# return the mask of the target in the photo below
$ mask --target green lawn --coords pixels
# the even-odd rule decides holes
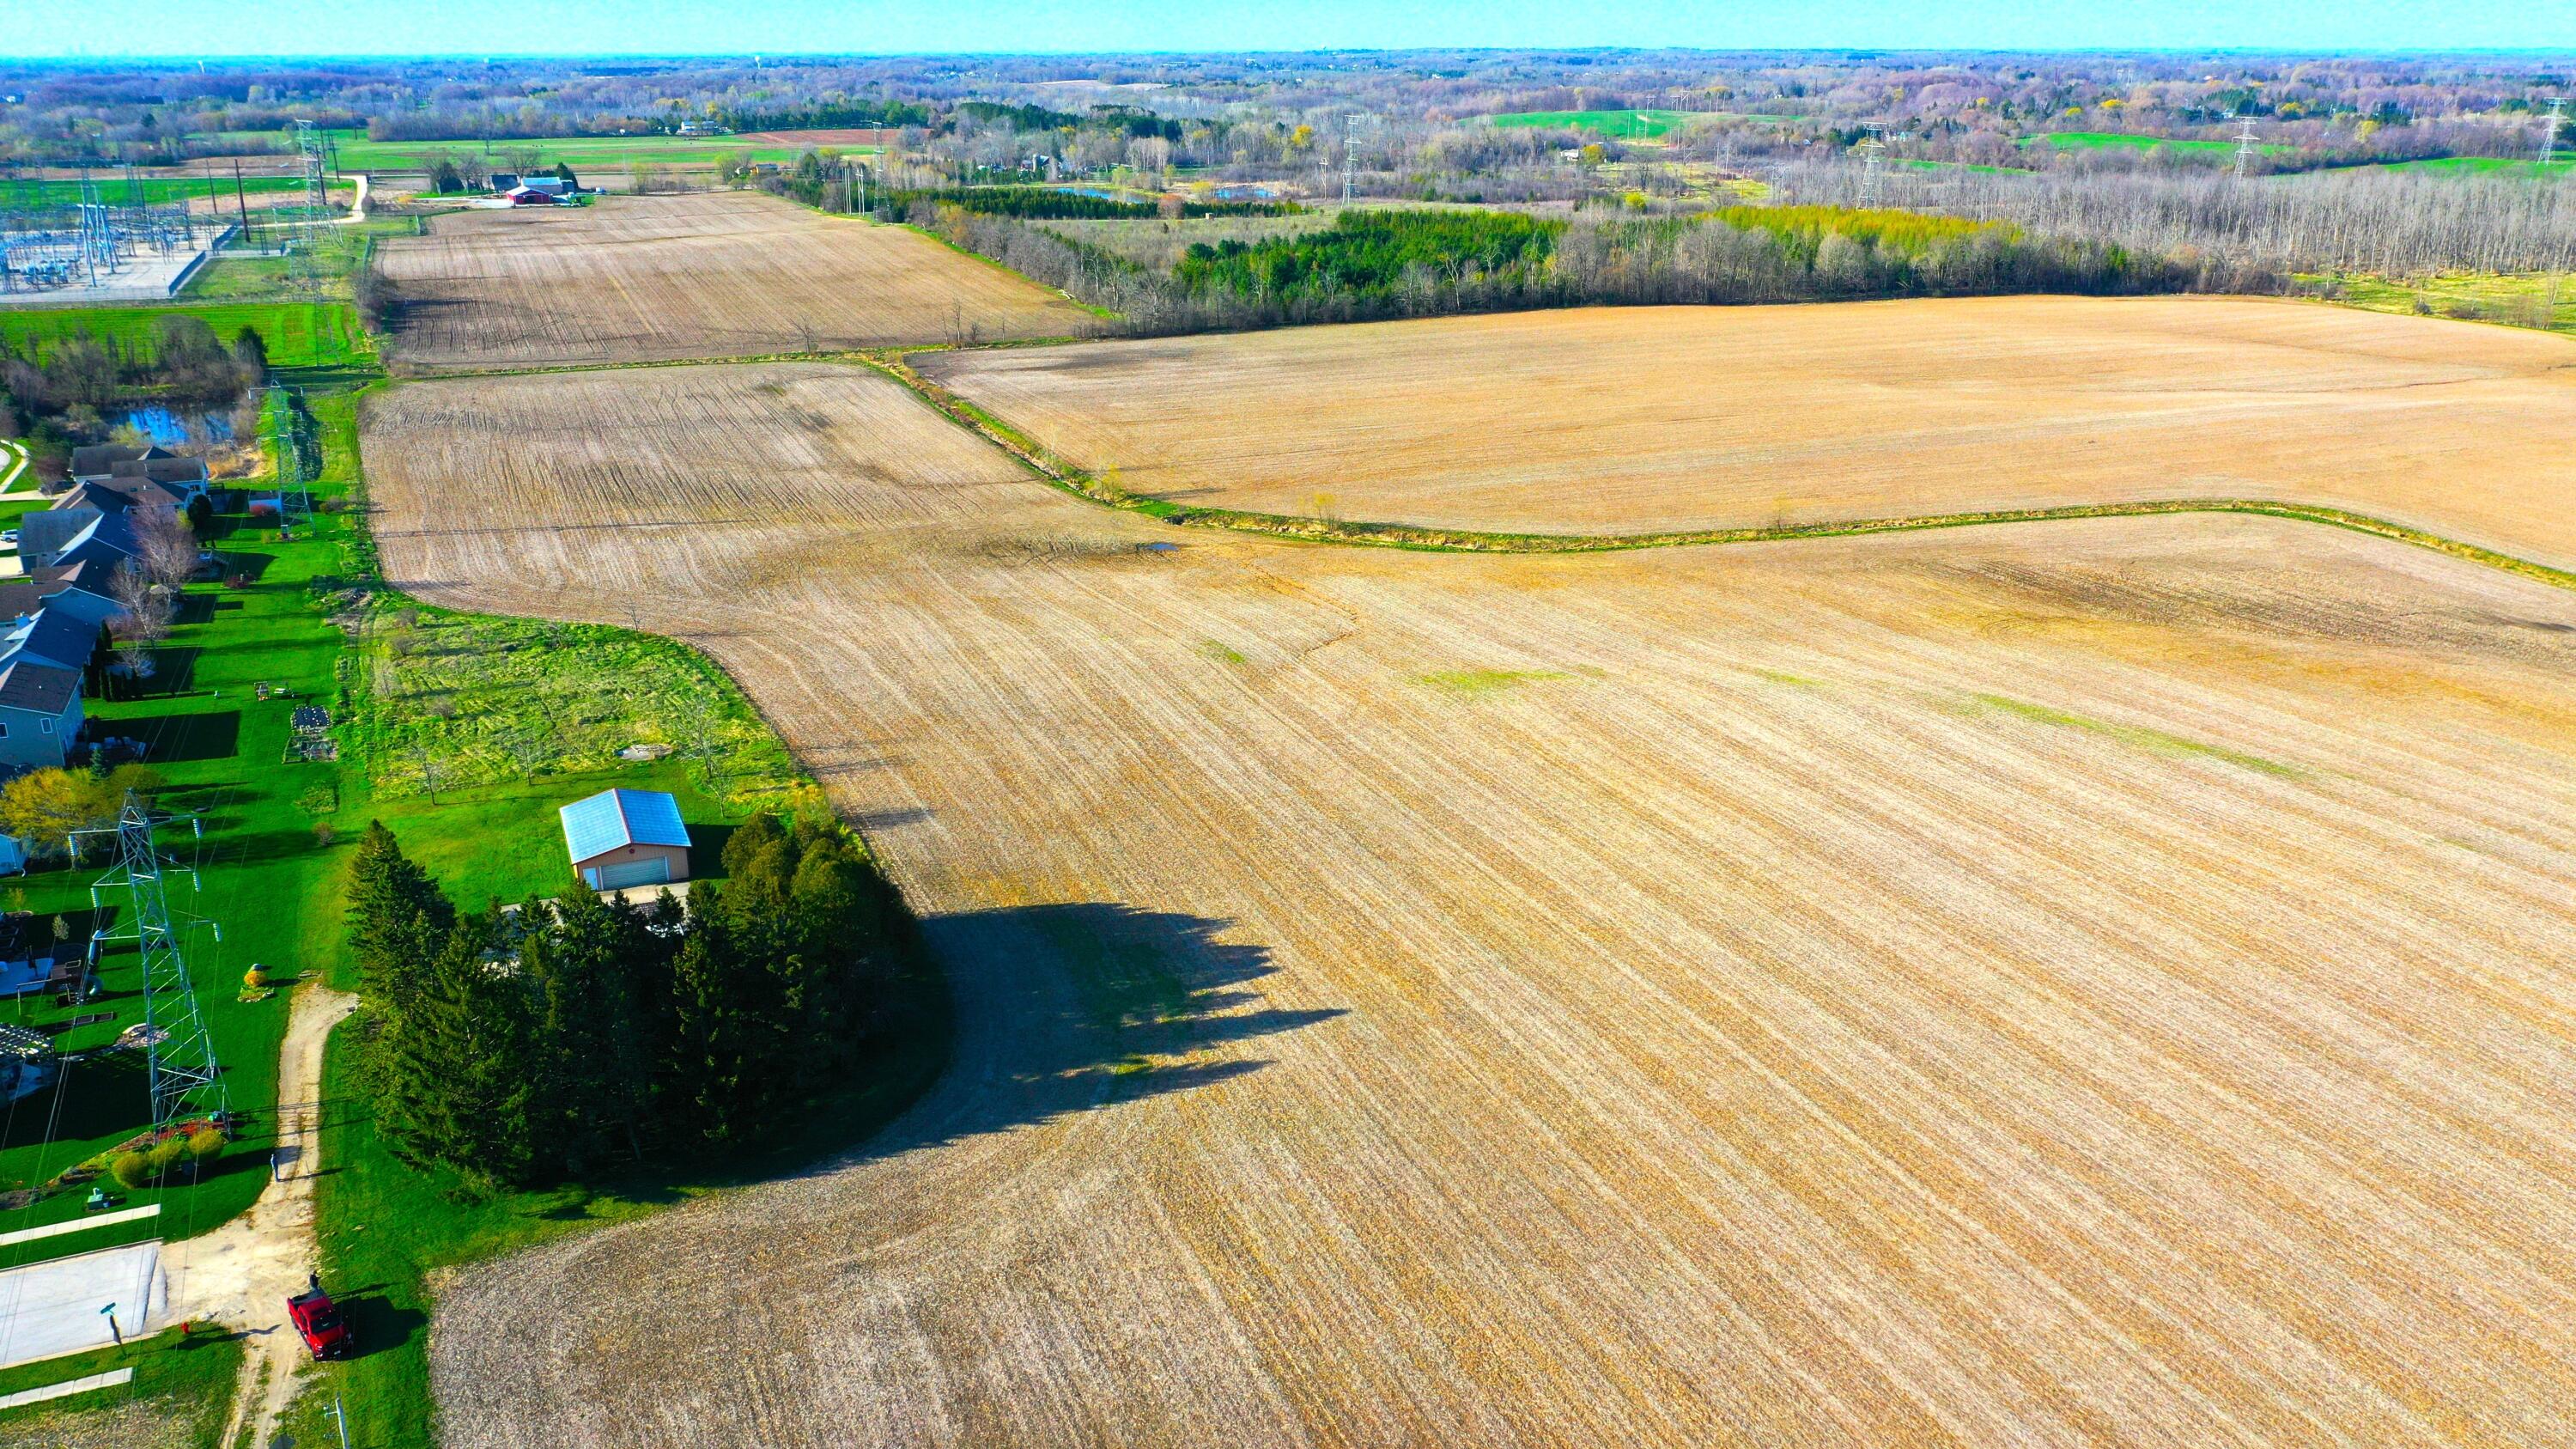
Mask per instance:
[[[130,1366],[135,1375],[126,1383],[0,1413],[0,1443],[36,1446],[151,1442],[187,1444],[193,1449],[216,1449],[244,1349],[237,1338],[204,1329],[187,1336],[175,1328],[149,1339],[0,1371],[0,1394],[40,1387]],[[135,1431],[148,1425],[149,1439],[138,1439]]]
[[[301,280],[296,258],[240,255],[232,248],[215,256],[192,277],[183,295],[192,303],[266,301],[285,305],[283,299],[300,295]],[[351,294],[350,279],[377,240],[390,236],[418,234],[421,218],[399,215],[324,229],[311,257],[332,299],[347,301]]]
[[[246,327],[259,331],[272,364],[280,368],[373,369],[375,348],[347,304],[267,301],[0,310],[0,338],[15,348],[42,347],[57,339],[84,333],[122,345],[149,349],[155,319],[173,312],[201,317],[229,344]]]
[[[257,1126],[202,1181],[122,1193],[134,1205],[159,1200],[164,1214],[152,1223],[21,1245],[14,1260],[81,1251],[146,1236],[184,1238],[210,1229],[249,1205],[263,1183],[285,995],[244,1001],[239,978],[255,962],[286,983],[317,967],[301,920],[277,902],[300,897],[333,868],[333,850],[317,843],[304,797],[337,774],[337,766],[284,763],[291,701],[253,699],[255,681],[293,689],[308,700],[330,700],[343,638],[308,599],[308,582],[343,565],[346,522],[330,520],[291,542],[220,519],[211,539],[227,569],[256,575],[247,588],[193,585],[154,680],[134,699],[90,698],[88,713],[149,744],[151,764],[169,781],[155,805],[192,815],[203,834],[180,822],[164,827],[161,842],[181,861],[196,866],[196,887],[173,885],[172,914],[218,923],[181,933],[232,1107],[257,1113]],[[120,1053],[70,1067],[55,1090],[13,1104],[0,1137],[0,1189],[34,1188],[149,1126],[148,1098],[139,1055]],[[78,1009],[59,1007],[40,995],[0,1002],[0,1020],[39,1027],[98,1012],[110,1017],[57,1035],[64,1051],[103,1045],[141,1018],[139,984],[131,948],[113,947],[102,959],[103,995]],[[74,868],[57,860],[0,889],[0,902],[32,912],[41,927],[59,918],[73,945],[89,930],[88,887],[106,868],[102,860]],[[0,1215],[0,1228],[12,1229],[80,1217],[84,1193],[61,1191]]]
[[[1597,110],[1506,113],[1487,118],[1496,127],[1568,129],[1584,130],[1619,139],[1653,139],[1662,137],[1702,113],[1652,108],[1643,110]]]

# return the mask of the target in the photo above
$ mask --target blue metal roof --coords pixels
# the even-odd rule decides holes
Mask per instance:
[[[630,845],[689,846],[689,838],[674,797],[670,793],[616,788],[561,807],[559,812],[570,856],[575,863]]]

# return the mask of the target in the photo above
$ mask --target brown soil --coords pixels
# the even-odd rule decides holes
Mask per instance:
[[[2576,1096],[2575,595],[2422,550],[2273,518],[2125,519],[1579,558],[1415,556],[1170,530],[1050,492],[878,376],[781,364],[411,384],[369,401],[363,424],[388,576],[444,605],[643,624],[699,643],[735,673],[889,862],[955,977],[961,1033],[952,1073],[888,1134],[829,1168],[464,1272],[440,1302],[431,1351],[447,1440],[478,1445],[1203,1444],[2562,1444],[2576,1437]]]

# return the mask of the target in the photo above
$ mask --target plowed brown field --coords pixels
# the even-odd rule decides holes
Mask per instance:
[[[700,643],[733,669],[889,861],[956,976],[962,1035],[955,1069],[902,1123],[842,1164],[462,1273],[442,1296],[431,1347],[447,1442],[482,1446],[2566,1444],[2576,1429],[2576,596],[2424,551],[2311,525],[2244,516],[2131,519],[1569,559],[1409,555],[1168,530],[1049,492],[876,376],[803,364],[408,384],[367,404],[366,441],[388,576],[445,604],[644,624]]]
[[[438,217],[428,235],[387,240],[376,256],[405,303],[391,352],[398,361],[423,369],[488,369],[764,355],[914,342],[1066,336],[1086,332],[1091,315],[1059,295],[904,229],[826,216],[756,193],[607,197],[588,207],[461,211]]]
[[[2342,506],[2565,566],[2576,566],[2576,515],[2559,505],[2568,438],[2576,435],[2576,341],[2517,329],[2256,299],[2015,297],[1809,306],[1561,311],[925,357],[918,367],[1087,468],[1115,467],[1130,490],[1219,507],[1492,530],[1573,533],[1718,528],[2149,499],[2264,498]]]

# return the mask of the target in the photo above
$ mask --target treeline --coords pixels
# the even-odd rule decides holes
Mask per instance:
[[[377,1128],[397,1157],[418,1167],[451,1169],[478,1190],[589,1178],[640,1163],[724,1157],[791,1137],[886,1038],[896,982],[918,951],[913,924],[900,899],[837,822],[800,819],[788,827],[763,814],[737,830],[722,852],[728,884],[697,883],[685,907],[666,892],[646,909],[605,901],[569,877],[555,902],[531,900],[510,911],[461,912],[380,823],[370,825],[352,864],[348,917],[368,1026],[368,1065],[378,1097]]]
[[[1163,273],[1037,225],[947,208],[934,223],[949,239],[1122,317],[1129,332],[1155,334],[1528,308],[1612,304],[1725,304],[2031,292],[2107,295],[2192,290],[2259,292],[2284,290],[2285,278],[2265,268],[2210,257],[2170,256],[2092,240],[2027,235],[2015,227],[1902,217],[1858,209],[1730,219],[1727,212],[1688,218],[1581,213],[1567,222],[1508,213],[1429,210],[1344,212],[1330,229],[1299,236],[1194,248]]]
[[[1934,172],[1888,170],[1867,184],[1860,166],[1836,162],[1781,166],[1772,177],[1781,197],[1796,204],[1850,205],[1872,184],[1881,203],[1933,213],[2010,221],[2034,234],[2087,237],[2142,253],[2197,255],[2215,266],[2293,271],[2348,270],[2403,277],[2447,270],[2514,272],[2564,269],[2576,261],[2576,185],[2377,169],[2240,180],[2222,172],[2059,172],[2011,176],[1952,168]]]
[[[911,217],[917,208],[951,205],[972,213],[1030,219],[1114,219],[1195,218],[1222,216],[1279,216],[1299,213],[1304,209],[1294,202],[1202,202],[1175,198],[1151,201],[1126,201],[1062,188],[1033,186],[963,187],[885,192],[885,204],[873,208],[900,217]]]
[[[930,106],[893,100],[835,99],[788,107],[725,107],[717,113],[722,124],[735,131],[860,128],[895,128],[927,126],[935,117]]]
[[[1344,211],[1326,231],[1249,243],[1239,240],[1192,246],[1175,267],[1172,279],[1193,294],[1222,293],[1249,299],[1275,298],[1286,304],[1344,299],[1366,310],[1387,306],[1410,276],[1420,275],[1453,288],[1524,290],[1536,279],[1566,224],[1509,212],[1449,210]]]

